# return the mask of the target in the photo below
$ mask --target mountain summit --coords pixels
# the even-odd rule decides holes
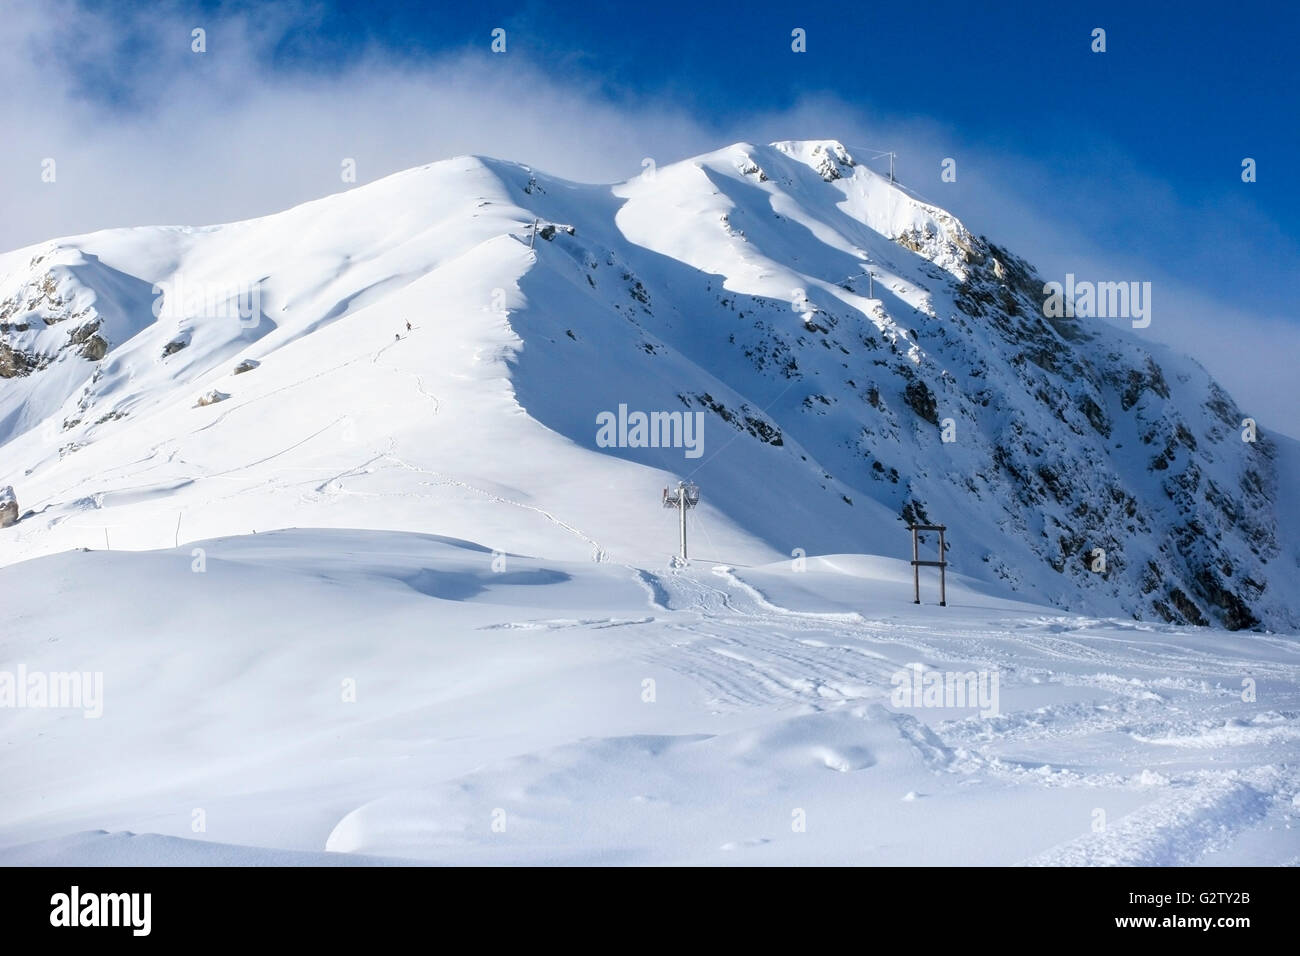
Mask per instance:
[[[1027,262],[864,166],[838,141],[736,145],[656,169],[616,186],[569,183],[520,164],[476,156],[447,159],[263,218],[218,226],[116,229],[44,243],[0,256],[0,487],[12,485],[23,517],[0,533],[0,562],[79,547],[147,548],[284,527],[403,529],[461,538],[500,552],[660,565],[675,548],[674,517],[661,507],[661,489],[688,477],[704,490],[692,519],[695,555],[735,565],[822,552],[907,556],[909,520],[946,524],[952,569],[1074,611],[1235,628],[1296,628],[1297,531],[1278,489],[1295,486],[1295,443],[1263,434],[1198,364],[1091,317],[1045,314],[1045,282]],[[697,449],[652,440],[671,431],[636,434],[637,423],[682,421],[701,422]],[[624,423],[601,439],[600,420]]]

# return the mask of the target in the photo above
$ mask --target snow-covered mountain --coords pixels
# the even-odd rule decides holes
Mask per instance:
[[[1194,362],[1091,318],[1045,318],[1044,281],[1026,261],[858,163],[839,142],[735,144],[610,186],[569,183],[512,162],[470,156],[439,162],[257,220],[217,226],[119,229],[45,243],[0,256],[0,488],[12,484],[25,517],[0,533],[0,563],[81,547],[143,549],[290,526],[427,532],[554,560],[661,564],[676,544],[673,516],[660,507],[661,488],[688,476],[704,489],[692,531],[695,554],[734,565],[766,563],[801,552],[909,556],[908,518],[946,524],[953,570],[1071,610],[1231,628],[1297,628],[1300,522],[1282,492],[1296,486],[1295,443],[1261,431],[1253,443],[1241,438],[1248,415]],[[701,414],[700,447],[610,447],[597,422],[624,412]]]

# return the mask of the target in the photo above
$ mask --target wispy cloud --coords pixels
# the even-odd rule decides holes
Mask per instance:
[[[1133,167],[1114,143],[1077,143],[1033,157],[1017,156],[933,118],[902,116],[848,102],[835,93],[810,93],[788,108],[705,122],[669,100],[608,95],[599,77],[584,74],[580,62],[535,62],[517,50],[493,56],[484,43],[428,59],[365,44],[334,64],[327,49],[311,69],[275,67],[275,51],[288,31],[307,29],[320,12],[308,3],[208,16],[116,6],[93,11],[67,0],[18,0],[5,6],[6,30],[0,37],[0,120],[13,135],[0,157],[0,248],[13,248],[57,236],[127,225],[219,222],[262,215],[348,187],[340,179],[341,162],[354,158],[361,183],[448,155],[482,153],[523,161],[559,175],[587,181],[617,181],[637,174],[646,155],[661,164],[739,140],[826,138],[899,151],[900,178],[920,194],[962,216],[970,227],[1023,254],[1049,278],[1072,271],[1098,278],[1153,281],[1156,315],[1147,334],[1196,356],[1264,425],[1300,435],[1293,418],[1300,394],[1290,367],[1300,348],[1300,328],[1283,287],[1284,262],[1297,260],[1297,242],[1278,225],[1227,196],[1216,209],[1189,209],[1161,178]],[[959,163],[956,183],[940,182],[940,162],[949,156]],[[207,53],[191,53],[191,29],[207,30]],[[50,157],[57,163],[57,183],[40,182],[41,162]]]

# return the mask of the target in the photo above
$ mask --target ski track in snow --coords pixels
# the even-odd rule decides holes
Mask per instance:
[[[547,510],[491,492],[464,481],[439,472],[414,465],[392,454],[382,456],[391,460],[401,467],[419,473],[432,476],[437,479],[437,484],[457,487],[469,491],[495,503],[504,504],[540,515],[548,521],[591,546],[594,561],[599,562],[604,560],[605,552],[597,541],[578,528],[569,524]]]
[[[1031,865],[1070,866],[1164,866],[1197,864],[1207,853],[1228,845],[1239,832],[1265,819],[1277,793],[1284,785],[1293,789],[1297,781],[1295,773],[1286,778],[1268,768],[1260,772],[1211,775],[1201,782],[1174,789],[1152,803],[1137,810],[1102,831],[1065,844],[1027,861]]]
[[[794,600],[812,610],[792,608],[783,588],[809,595],[837,580],[755,569],[577,564],[562,573],[545,560],[512,557],[511,574],[494,575],[486,548],[455,549],[445,563],[408,535],[386,540],[361,580],[347,577],[357,548],[374,533],[299,531],[212,544],[210,560],[235,547],[218,569],[240,567],[253,552],[306,540],[308,573],[292,562],[293,580],[358,587],[358,580],[403,584],[402,599],[475,612],[460,627],[422,632],[394,656],[404,671],[392,686],[413,695],[402,708],[363,723],[393,730],[361,738],[321,766],[335,777],[309,782],[309,792],[347,784],[346,792],[309,811],[310,830],[283,847],[285,852],[341,851],[370,859],[503,862],[718,862],[719,851],[738,862],[916,860],[1047,865],[1174,865],[1229,859],[1262,842],[1292,859],[1300,773],[1294,758],[1300,736],[1300,665],[1284,637],[1258,644],[1261,660],[1239,659],[1195,633],[1133,627],[1126,621],[1023,613],[959,603],[943,609],[898,603]],[[197,786],[204,793],[326,747],[351,725],[335,716],[300,727],[259,726],[256,706],[202,721],[248,721],[265,745],[230,755],[217,769],[195,764],[165,806]],[[945,672],[995,671],[1000,677],[999,712],[894,707],[891,678],[912,662]],[[597,696],[654,675],[681,720],[673,731],[626,731],[604,721],[575,725],[574,732],[546,730],[559,713],[580,717]],[[47,848],[0,849],[0,860],[85,859],[151,845],[112,834],[152,828],[149,816],[104,817],[89,807],[76,816],[82,837],[64,829]],[[539,662],[487,693],[492,706],[466,725],[439,704],[458,684],[492,674],[501,661]],[[529,723],[538,701],[570,701],[537,726],[549,744],[515,744],[516,728],[495,739],[482,722]],[[804,803],[814,805],[820,842],[792,843],[779,818]],[[510,807],[515,842],[478,837],[483,808]],[[450,668],[405,662],[438,634],[437,648],[456,649]],[[433,775],[393,758],[464,751]],[[1243,709],[1235,676],[1249,672],[1268,703]],[[340,636],[303,631],[309,661],[337,646]],[[257,826],[211,834],[217,844],[258,844]],[[564,668],[606,654],[618,674]],[[416,467],[384,451],[357,467]],[[587,577],[584,600],[546,597]],[[861,578],[851,593],[889,592],[898,587]],[[981,831],[968,831],[971,813],[995,814]],[[1089,831],[1093,807],[1106,811],[1105,827]],[[181,841],[167,855],[208,854]],[[391,570],[407,548],[415,570]],[[226,652],[218,643],[203,650],[221,666]],[[240,684],[257,674],[237,655]],[[273,653],[297,668],[290,643]],[[13,843],[14,822],[0,820],[0,831]],[[203,587],[184,567],[184,587]],[[367,682],[370,705],[385,695]],[[46,801],[40,819],[60,811]]]
[[[1076,639],[1061,638],[1056,622],[1068,622],[1071,631],[1124,629],[1125,622],[1066,618],[1018,622],[991,641],[987,632],[937,641],[923,636],[933,630],[899,622],[867,621],[862,615],[797,611],[778,605],[726,568],[714,571],[731,589],[679,571],[660,575],[638,571],[655,604],[697,617],[697,622],[668,624],[683,637],[658,661],[699,684],[718,710],[797,705],[815,710],[846,704],[889,700],[889,677],[898,667],[872,648],[871,644],[902,645],[939,668],[949,664],[960,670],[999,669],[1005,680],[1048,680],[1115,691],[1118,699],[1103,703],[1083,701],[942,722],[927,739],[948,757],[934,763],[936,770],[980,771],[994,778],[1056,786],[1150,786],[1147,776],[1065,772],[1043,776],[1043,768],[1005,761],[996,753],[1022,743],[1055,745],[1121,732],[1150,751],[1238,747],[1300,740],[1300,713],[1264,715],[1258,725],[1206,719],[1203,707],[1185,708],[1170,701],[1170,687],[1213,700],[1236,700],[1239,692],[1210,684],[1241,668],[1241,661],[1168,642],[1134,647],[1132,641],[1099,633]],[[1101,833],[1085,836],[1026,861],[1033,865],[1169,865],[1195,863],[1207,853],[1230,844],[1237,832],[1262,822],[1274,806],[1285,807],[1300,790],[1300,767],[1287,771],[1271,766],[1249,770],[1201,771],[1157,781],[1169,791]],[[1103,668],[1117,659],[1151,673],[1151,679],[1137,680],[1103,672],[1072,677],[1022,662],[1031,659]],[[1300,666],[1264,662],[1251,665],[1251,673],[1294,686],[1300,683]],[[1181,659],[1172,675],[1170,653]],[[1135,650],[1151,662],[1134,661]]]

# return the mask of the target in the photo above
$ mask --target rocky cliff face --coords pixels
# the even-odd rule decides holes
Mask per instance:
[[[654,182],[630,184],[619,218],[626,238],[699,269],[693,276],[646,261],[645,249],[580,228],[573,244],[590,263],[618,262],[624,291],[589,282],[591,298],[604,298],[637,327],[664,337],[749,401],[737,410],[683,392],[687,407],[703,407],[770,446],[778,435],[813,453],[825,477],[845,486],[845,503],[874,499],[906,521],[944,522],[957,545],[950,557],[965,571],[977,560],[997,577],[1076,609],[1116,607],[1141,618],[1235,628],[1297,625],[1286,583],[1295,581],[1295,562],[1280,550],[1274,508],[1280,490],[1275,445],[1197,364],[1095,318],[1053,317],[1045,310],[1046,282],[1029,263],[859,166],[840,143],[791,143],[759,148],[744,144],[659,173]],[[688,231],[678,208],[683,194],[720,211],[717,223],[692,208]],[[710,230],[720,234],[722,250],[698,239]]]
[[[14,378],[30,374],[47,366],[66,350],[92,362],[102,359],[107,353],[110,344],[99,334],[101,322],[92,305],[84,304],[84,296],[66,268],[48,267],[45,255],[36,255],[31,261],[22,281],[0,304],[0,378]],[[57,326],[60,334],[45,334]]]
[[[17,499],[12,487],[0,487],[0,528],[5,528],[17,523],[19,516]]]

